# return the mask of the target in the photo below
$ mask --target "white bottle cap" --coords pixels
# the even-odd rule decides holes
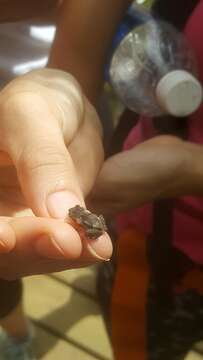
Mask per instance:
[[[202,101],[203,97],[202,87],[199,81],[192,75],[188,72],[183,70],[174,70],[165,75],[159,82],[156,89],[156,94],[159,104],[164,111],[174,116],[179,117],[184,117],[189,115],[196,111],[199,107]]]

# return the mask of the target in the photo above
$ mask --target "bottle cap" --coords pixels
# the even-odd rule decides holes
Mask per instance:
[[[189,115],[195,112],[199,107],[202,101],[203,96],[202,87],[200,83],[193,75],[186,71],[182,70],[174,70],[165,75],[159,82],[156,89],[156,93],[157,99],[161,108],[166,112],[174,116],[179,117],[184,117]]]

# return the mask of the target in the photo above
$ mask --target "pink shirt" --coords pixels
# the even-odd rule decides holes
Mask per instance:
[[[203,198],[191,197],[185,197],[177,199],[174,212],[173,239],[174,246],[178,248],[196,262],[203,264]],[[185,34],[196,53],[199,67],[199,78],[203,84],[203,42],[202,38],[203,34],[203,0],[200,0],[198,5],[189,20],[185,29]],[[146,233],[150,233],[152,229],[152,205],[150,204],[130,212],[119,217],[119,229],[121,230],[129,226],[134,226],[138,227]],[[154,135],[151,120],[142,118],[138,125],[133,128],[124,145],[124,149],[128,149],[145,140],[153,136]],[[194,143],[203,144],[203,104],[198,111],[190,117],[189,128],[189,140]],[[202,160],[202,167],[203,165],[203,158]]]

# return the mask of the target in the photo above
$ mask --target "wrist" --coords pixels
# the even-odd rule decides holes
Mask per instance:
[[[191,195],[197,195],[202,196],[203,194],[203,146],[194,144],[188,142],[186,146],[190,155],[188,164],[186,172],[186,183],[188,188],[187,192]]]
[[[177,151],[179,150],[179,155],[177,152],[177,158],[181,154],[180,158],[182,159],[179,163],[179,165],[174,172],[173,176],[168,184],[163,185],[164,190],[159,197],[160,198],[174,197],[187,196],[203,196],[203,146],[188,142],[184,141],[186,142],[182,142],[181,146]]]

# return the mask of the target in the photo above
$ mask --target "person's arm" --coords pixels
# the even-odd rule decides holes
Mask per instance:
[[[109,158],[104,164],[98,177],[93,191],[89,200],[89,207],[100,213],[101,212],[107,215],[115,214],[127,210],[138,207],[158,199],[191,195],[192,196],[203,196],[203,146],[184,141],[171,136],[159,136],[142,143],[127,151],[125,151]]]
[[[103,72],[104,66],[110,45],[116,29],[132,0],[65,0],[61,8],[55,40],[51,52],[48,66],[54,68],[60,69],[71,73],[79,82],[88,97],[94,104],[102,86],[103,78]]]

